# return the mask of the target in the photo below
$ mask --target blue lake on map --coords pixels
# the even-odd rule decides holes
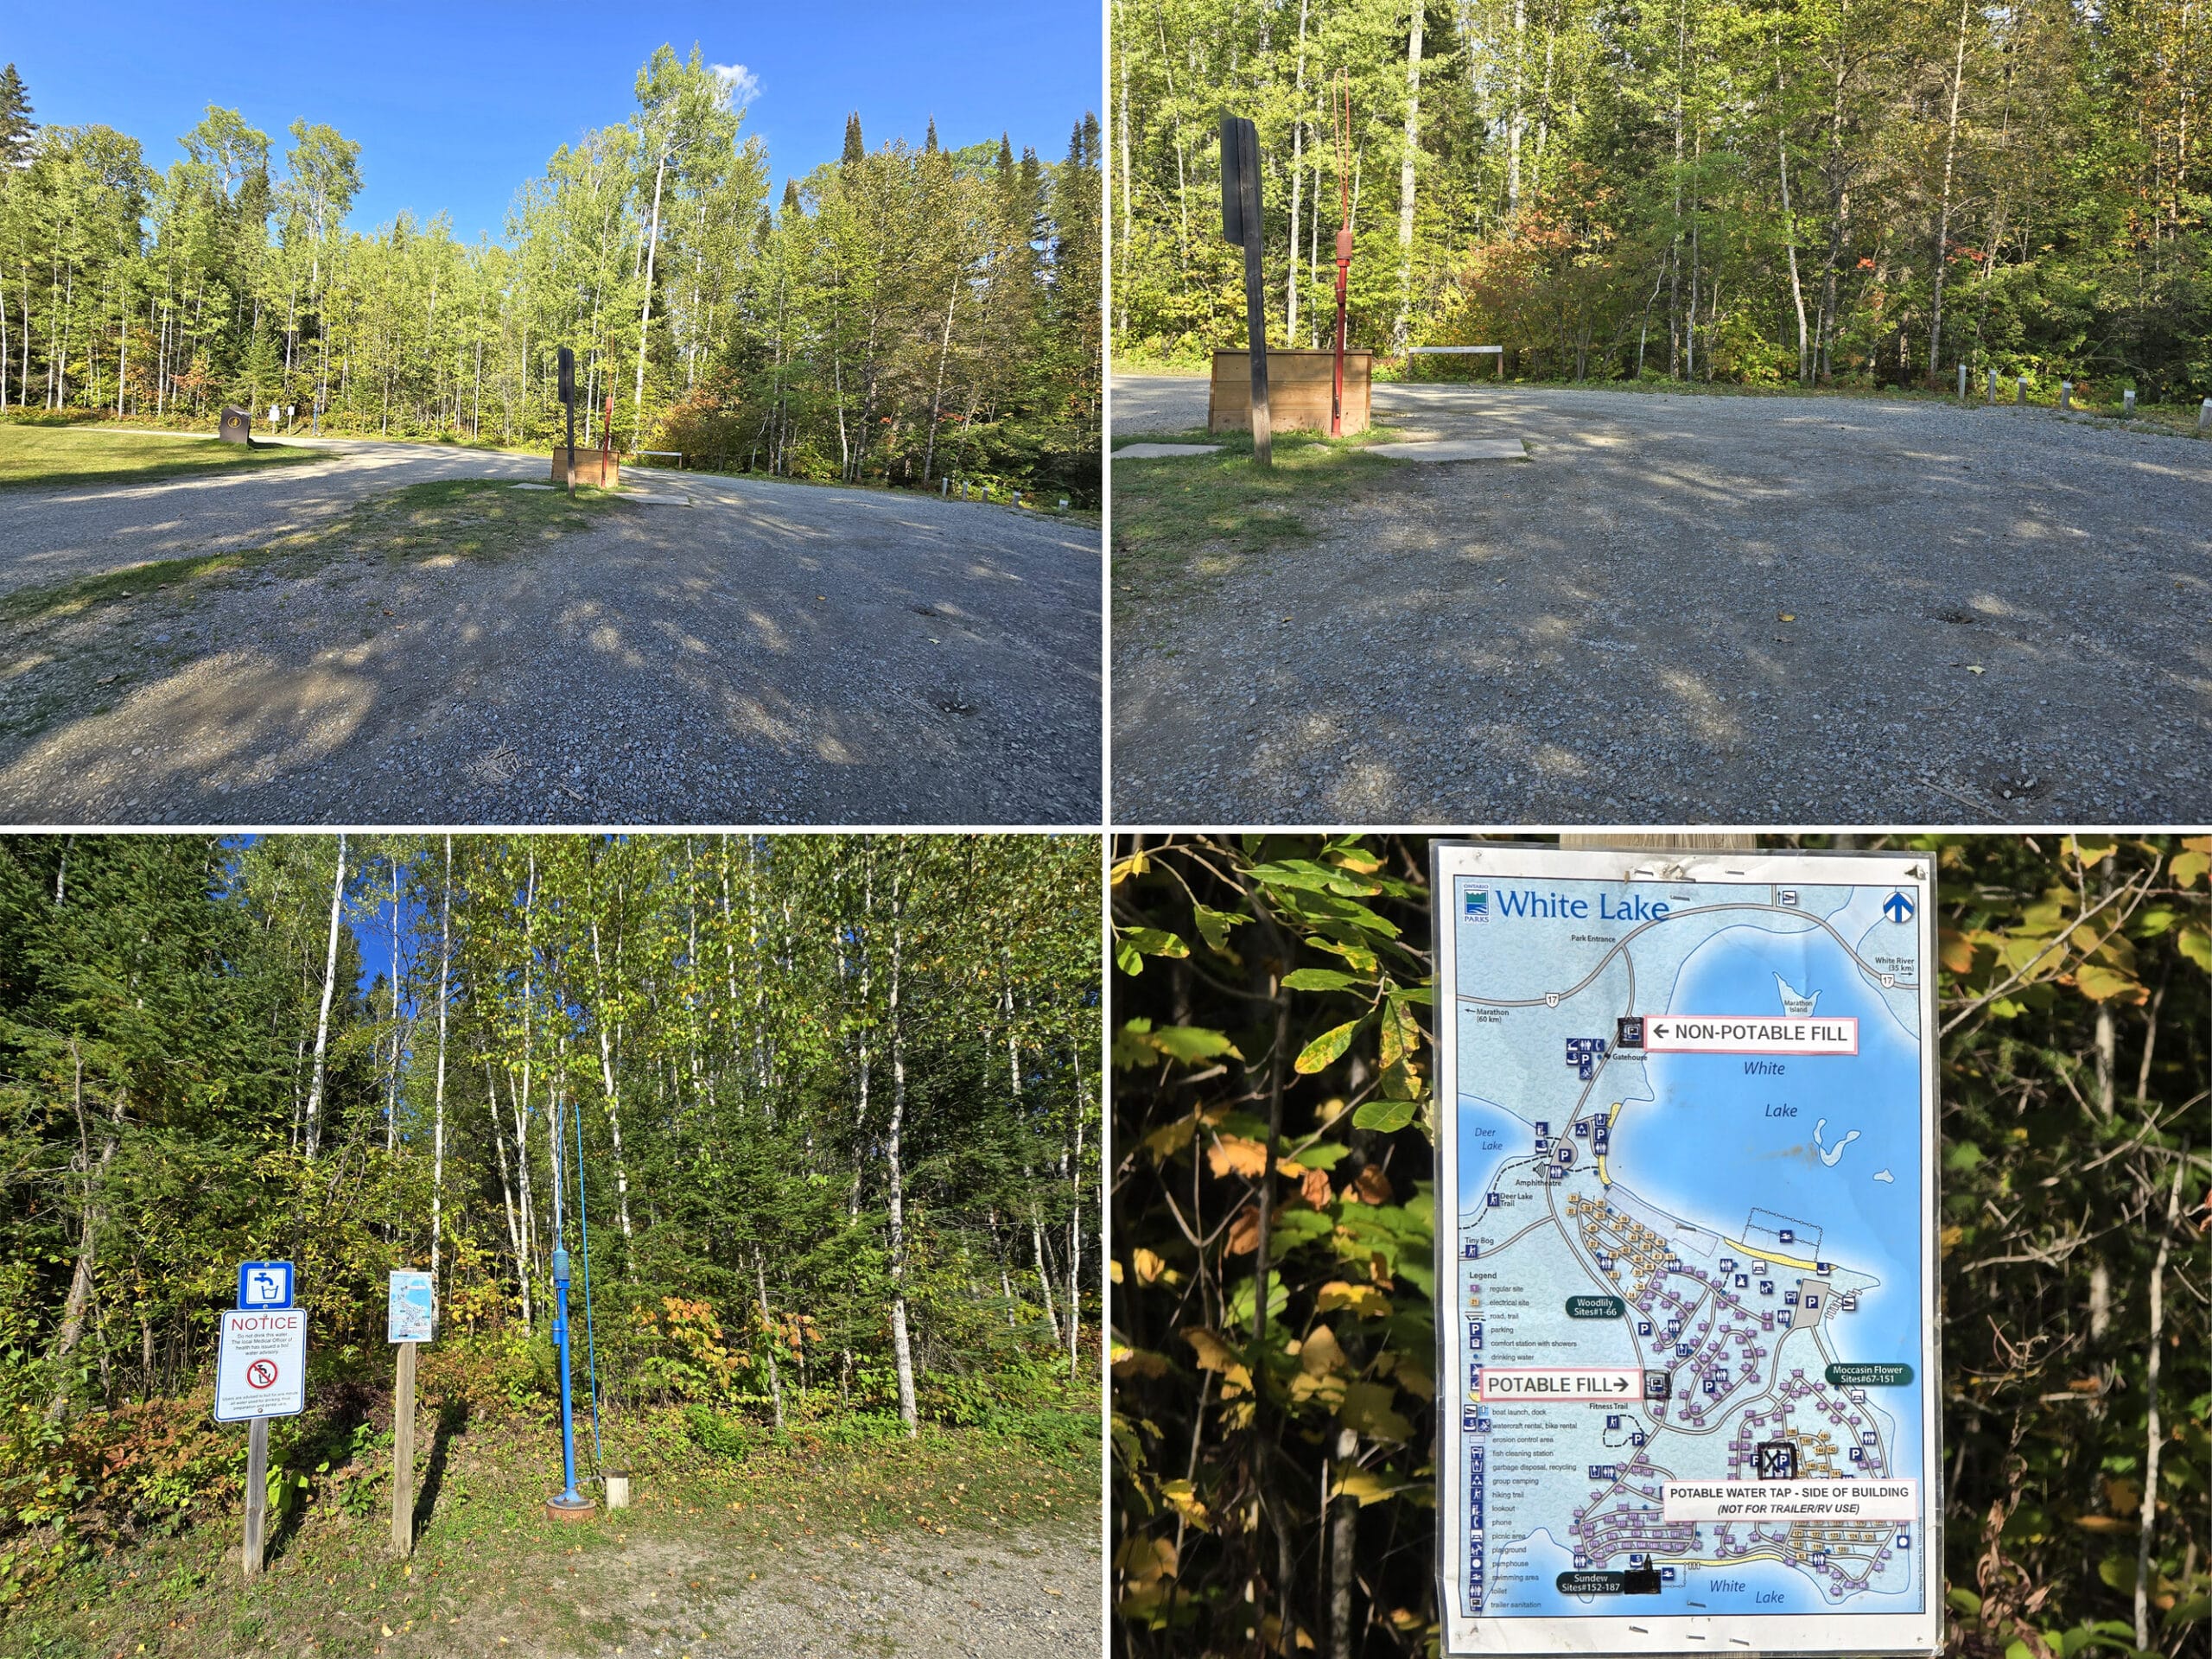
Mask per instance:
[[[1456,1127],[1459,1199],[1468,1214],[1479,1208],[1498,1166],[1510,1155],[1528,1156],[1532,1144],[1529,1127],[1523,1120],[1493,1103],[1464,1092],[1459,1098]]]
[[[1536,1583],[1516,1586],[1511,1603],[1498,1609],[1519,1616],[1720,1613],[1771,1616],[1818,1613],[1835,1606],[1799,1568],[1775,1561],[1734,1562],[1723,1568],[1682,1568],[1680,1582],[1664,1586],[1656,1598],[1573,1597],[1557,1591],[1557,1575],[1573,1569],[1572,1553],[1556,1543],[1548,1529],[1541,1529],[1529,1539],[1497,1547],[1498,1567],[1504,1572],[1527,1566],[1536,1573]],[[1904,1610],[1900,1598],[1860,1596],[1849,1604],[1854,1611]],[[1709,1585],[1715,1578],[1742,1585],[1740,1592],[1714,1591]],[[1779,1597],[1772,1602],[1758,1599],[1762,1594]]]
[[[1737,1238],[1755,1206],[1821,1227],[1821,1257],[1873,1274],[1883,1282],[1830,1330],[1830,1343],[1842,1358],[1920,1363],[1921,1302],[1916,1249],[1921,1233],[1917,1043],[1891,1016],[1847,955],[1825,932],[1783,937],[1746,927],[1719,934],[1688,958],[1667,1013],[1719,1014],[1780,1014],[1777,974],[1800,995],[1818,995],[1817,1014],[1859,1018],[1860,1053],[1853,1059],[1785,1057],[1783,1077],[1747,1076],[1744,1055],[1650,1056],[1642,1068],[1656,1101],[1631,1100],[1615,1128],[1611,1169],[1616,1179],[1662,1210]],[[1892,1474],[1919,1478],[1921,1382],[1909,1388],[1868,1389],[1869,1401],[1896,1422]],[[1853,1128],[1860,1132],[1830,1167],[1813,1139],[1822,1118],[1821,1141],[1831,1152]],[[1795,1107],[1792,1117],[1767,1117],[1769,1103]],[[1873,1101],[1883,1103],[1879,1122],[1867,1116]]]

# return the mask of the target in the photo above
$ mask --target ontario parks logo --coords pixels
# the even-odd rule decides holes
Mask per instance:
[[[1468,922],[1486,923],[1490,918],[1489,893],[1485,887],[1470,887],[1465,890],[1464,917]]]

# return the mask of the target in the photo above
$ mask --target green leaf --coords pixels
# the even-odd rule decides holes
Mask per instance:
[[[1232,1042],[1224,1033],[1204,1027],[1172,1026],[1160,1028],[1150,1034],[1150,1042],[1161,1052],[1176,1059],[1189,1063],[1224,1055],[1243,1058]]]
[[[1202,905],[1193,906],[1194,919],[1198,931],[1208,945],[1217,952],[1227,952],[1229,929],[1246,924],[1252,918],[1215,910]]]
[[[1362,988],[1364,982],[1353,976],[1335,970],[1314,968],[1302,968],[1285,976],[1281,982],[1284,988],[1295,990],[1326,991]]]
[[[1345,1052],[1354,1033],[1363,1020],[1355,1020],[1330,1029],[1312,1040],[1295,1059],[1294,1069],[1298,1073],[1309,1075],[1324,1071]]]
[[[1411,1123],[1419,1103],[1409,1100],[1370,1100],[1359,1107],[1353,1115],[1354,1127],[1382,1133],[1395,1132]]]
[[[1141,957],[1186,957],[1189,954],[1188,945],[1176,934],[1158,929],[1140,927],[1117,930],[1115,944],[1116,968],[1132,978],[1142,972]]]

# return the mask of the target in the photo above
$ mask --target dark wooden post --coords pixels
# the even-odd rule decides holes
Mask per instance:
[[[242,1554],[244,1577],[251,1581],[262,1574],[265,1548],[268,1449],[268,1419],[257,1417],[251,1421],[249,1433],[249,1461],[246,1477],[244,1545]]]
[[[414,1449],[416,1407],[416,1351],[418,1344],[413,1342],[397,1343],[397,1376],[394,1408],[395,1469],[391,1522],[391,1541],[394,1556],[404,1558],[411,1554],[414,1497]]]
[[[1262,207],[1255,125],[1249,119],[1224,115],[1220,126],[1224,239],[1244,249],[1248,323],[1248,359],[1250,374],[1250,422],[1255,462],[1262,467],[1271,467],[1271,429],[1266,349],[1266,329]]]

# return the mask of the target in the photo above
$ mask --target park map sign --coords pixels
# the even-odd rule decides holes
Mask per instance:
[[[1692,854],[1440,842],[1436,848],[1439,1145],[1440,1567],[1448,1653],[1933,1653],[1941,1649],[1939,1423],[1931,866],[1920,855]]]

